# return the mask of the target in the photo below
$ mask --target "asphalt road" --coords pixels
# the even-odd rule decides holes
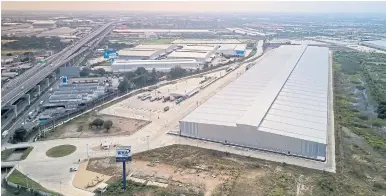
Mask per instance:
[[[6,145],[6,144],[11,136],[13,136],[14,130],[22,126],[22,124],[28,116],[28,115],[31,111],[39,109],[40,105],[40,102],[45,100],[48,98],[49,94],[49,90],[47,90],[32,104],[27,111],[26,111],[20,116],[18,116],[16,122],[7,130],[9,130],[9,134],[4,138],[1,140],[1,144],[2,146]],[[52,85],[53,87],[58,85],[60,83],[58,82],[54,82],[56,83]]]

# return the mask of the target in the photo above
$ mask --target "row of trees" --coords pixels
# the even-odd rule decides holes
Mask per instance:
[[[10,42],[2,44],[2,49],[9,50],[19,50],[34,49],[57,50],[55,51],[61,50],[67,45],[59,40],[61,39],[57,37],[48,37],[50,38],[32,36],[30,37],[25,36],[23,37],[2,37],[3,40],[16,40],[18,41]]]
[[[90,128],[95,128],[93,127],[99,128],[99,129],[103,127],[104,129],[105,127],[106,131],[108,131],[112,128],[113,124],[114,123],[110,120],[107,120],[105,121],[99,118],[96,118],[96,119],[92,121],[89,125]]]
[[[170,79],[174,79],[182,77],[186,75],[187,71],[186,70],[182,68],[177,66],[177,67],[170,69],[172,70],[168,73],[162,72],[157,71],[154,69],[150,72],[145,69],[146,68],[141,67],[137,68],[138,69],[133,72],[126,72],[124,75],[124,79],[120,83],[118,87],[119,91],[122,92],[127,92],[132,90],[136,88],[144,87],[145,86],[152,85],[158,82],[162,77],[166,76]]]
[[[84,67],[80,72],[80,76],[82,77],[86,77],[90,75],[91,74],[95,74],[100,76],[104,76],[106,73],[106,71],[102,68],[98,68],[100,69],[93,70],[87,67]]]

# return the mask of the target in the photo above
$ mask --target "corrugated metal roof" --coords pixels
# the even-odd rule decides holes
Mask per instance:
[[[308,46],[303,45],[301,46],[282,46],[277,49],[267,56],[241,76],[223,89],[189,114],[181,121],[213,124],[227,126],[248,125],[256,127],[257,130],[322,143],[326,143],[327,119],[328,66],[329,64],[328,48]]]
[[[189,51],[185,52],[181,50],[182,51],[174,51],[168,55],[168,58],[206,58],[209,52],[191,52]]]
[[[138,56],[149,57],[155,54],[156,52],[157,54],[157,50],[120,50],[119,52],[118,50],[118,55],[121,56]]]

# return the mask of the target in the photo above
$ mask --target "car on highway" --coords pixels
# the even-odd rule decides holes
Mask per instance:
[[[1,136],[2,138],[3,139],[8,136],[9,132],[9,130],[5,130],[2,134]]]
[[[72,172],[76,172],[77,170],[77,168],[70,168],[70,170],[68,171]]]

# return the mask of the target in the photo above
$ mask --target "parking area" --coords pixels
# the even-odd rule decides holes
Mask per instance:
[[[174,97],[168,100],[164,100],[164,97],[168,97],[171,94],[183,94],[188,92],[195,88],[199,88],[202,84],[199,83],[204,80],[204,77],[193,78],[179,81],[173,84],[163,86],[148,92],[135,96],[129,98],[116,104],[104,109],[99,112],[101,114],[117,116],[121,117],[137,119],[150,121],[156,119],[160,119],[164,116],[165,112],[173,112],[173,109],[178,106],[175,99],[179,97]],[[143,95],[150,95],[151,97],[146,98],[142,99]],[[151,99],[154,97],[158,97],[158,99]],[[167,111],[165,111],[165,107],[168,107]]]

